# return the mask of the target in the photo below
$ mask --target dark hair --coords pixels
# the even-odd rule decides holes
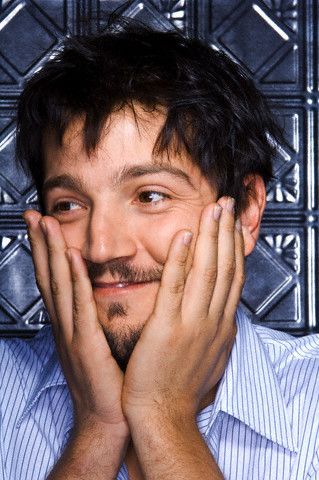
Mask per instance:
[[[83,137],[84,145],[89,154],[97,146],[106,118],[115,110],[138,103],[153,111],[164,107],[168,115],[154,147],[154,153],[170,151],[172,145],[187,152],[220,195],[230,195],[236,198],[238,212],[245,207],[247,200],[247,190],[242,181],[248,174],[260,174],[266,184],[272,176],[271,161],[278,136],[278,130],[264,98],[241,68],[222,53],[196,39],[184,38],[180,33],[154,31],[146,27],[126,26],[125,30],[116,30],[97,35],[78,36],[66,40],[63,49],[27,82],[19,100],[17,120],[17,158],[24,168],[31,173],[39,195],[40,205],[43,209],[41,192],[43,181],[43,139],[48,131],[53,132],[57,142],[61,145],[64,132],[72,120],[79,116],[85,117]]]

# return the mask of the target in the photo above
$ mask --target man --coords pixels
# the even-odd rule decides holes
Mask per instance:
[[[31,341],[12,340],[1,343],[1,386],[0,395],[1,472],[4,479],[205,479],[319,479],[319,425],[318,404],[319,340],[316,336],[300,339],[251,325],[238,305],[244,280],[244,255],[250,254],[256,244],[265,203],[265,184],[271,177],[271,159],[277,132],[264,101],[249,79],[227,57],[194,40],[188,40],[176,33],[163,33],[129,27],[122,31],[67,41],[63,50],[29,81],[21,97],[18,111],[17,154],[31,173],[38,190],[41,212],[25,212],[37,281],[53,326],[45,328]]]

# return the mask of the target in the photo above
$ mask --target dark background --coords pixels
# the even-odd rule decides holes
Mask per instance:
[[[24,224],[21,217],[22,210],[36,205],[36,193],[30,182],[16,166],[14,160],[15,118],[15,104],[24,83],[52,54],[61,44],[66,35],[97,29],[82,20],[93,15],[97,20],[98,29],[103,30],[106,24],[106,14],[120,6],[125,16],[133,17],[164,30],[177,28],[189,35],[206,39],[214,48],[222,49],[248,70],[261,90],[273,101],[279,121],[285,132],[285,143],[279,147],[275,165],[276,179],[268,186],[268,204],[258,245],[255,251],[247,260],[247,281],[242,298],[244,309],[254,316],[254,322],[291,332],[298,335],[319,330],[318,299],[318,228],[318,2],[306,0],[222,1],[216,0],[155,0],[126,2],[95,0],[78,1],[64,0],[13,1],[3,0],[0,4],[0,336],[14,335],[27,336],[39,329],[46,319],[39,293],[35,284],[30,251]]]

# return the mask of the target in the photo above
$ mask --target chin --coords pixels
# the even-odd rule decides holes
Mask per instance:
[[[101,324],[106,338],[112,354],[122,371],[125,371],[130,357],[142,333],[144,326],[153,310],[153,306],[146,311],[145,305],[143,313],[139,309],[132,312],[130,306],[123,302],[114,301],[102,306],[98,304],[98,315],[100,324]]]
[[[110,326],[103,326],[103,330],[107,341],[111,351],[112,355],[116,361],[122,371],[125,372],[131,355],[142,333],[145,324],[141,324],[133,326],[127,321],[124,327],[114,328],[114,324],[110,329]]]

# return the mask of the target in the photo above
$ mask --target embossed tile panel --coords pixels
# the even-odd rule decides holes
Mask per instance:
[[[27,235],[11,228],[2,228],[0,238],[0,326],[1,330],[7,333],[19,329],[27,331],[34,329],[34,323],[38,326],[45,323],[46,319],[42,303],[39,292],[36,286],[35,281],[29,244],[27,239]]]
[[[310,0],[267,0],[261,1],[231,0],[151,0],[126,2],[115,0],[41,0],[9,1],[1,1],[0,16],[0,333],[28,335],[41,327],[47,320],[35,282],[29,247],[20,213],[29,206],[36,206],[36,193],[30,181],[14,163],[15,104],[24,82],[35,71],[53,54],[68,33],[102,30],[107,26],[108,14],[117,8],[125,15],[164,30],[177,28],[189,35],[204,38],[215,48],[224,50],[245,68],[268,97],[284,131],[285,140],[283,145],[278,145],[274,168],[274,178],[267,188],[268,203],[257,248],[247,260],[247,281],[242,298],[242,304],[255,322],[299,334],[319,330],[319,321],[317,317],[319,265],[318,240],[318,56],[318,3]],[[93,17],[92,23],[82,19]]]

